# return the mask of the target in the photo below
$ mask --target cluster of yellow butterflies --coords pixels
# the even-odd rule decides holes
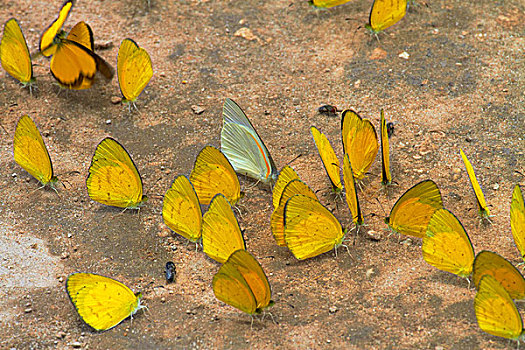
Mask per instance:
[[[370,13],[369,22],[365,27],[374,34],[376,34],[392,26],[402,19],[405,15],[409,4],[409,0],[374,0]],[[347,3],[352,0],[309,0],[309,3],[313,6],[320,9],[333,7]]]
[[[270,285],[262,267],[247,250],[242,233],[232,208],[243,196],[236,172],[273,186],[273,211],[270,221],[273,235],[278,246],[286,246],[297,259],[311,258],[343,245],[346,232],[338,220],[319,200],[316,195],[289,165],[278,172],[271,155],[242,109],[232,99],[226,99],[223,109],[223,126],[221,132],[221,150],[208,145],[199,153],[189,179],[183,175],[177,177],[164,197],[162,213],[165,224],[178,234],[197,244],[202,241],[204,253],[222,265],[213,278],[212,288],[217,298],[249,314],[257,314],[273,304]],[[422,250],[425,261],[439,269],[467,278],[471,275],[478,290],[475,300],[475,310],[480,328],[491,334],[512,339],[520,339],[524,333],[521,319],[513,300],[525,298],[525,279],[512,264],[495,253],[483,251],[476,256],[468,235],[457,218],[445,208],[437,185],[430,179],[414,185],[398,199],[385,221],[389,228],[401,234],[422,238]],[[378,139],[373,123],[351,110],[342,111],[341,129],[344,152],[341,181],[339,160],[327,137],[315,127],[311,126],[311,133],[334,192],[342,193],[344,186],[346,199],[356,231],[365,222],[359,203],[356,184],[365,178],[379,151]],[[40,51],[44,56],[52,56],[51,71],[62,87],[82,90],[91,87],[97,70],[111,80],[113,69],[93,51],[93,35],[88,25],[81,21],[66,35],[61,29],[73,5],[73,0],[68,0],[63,4],[58,17],[41,36]],[[98,331],[110,329],[142,308],[140,293],[135,294],[127,286],[110,278],[90,273],[74,273],[68,277],[65,289],[83,321]],[[97,147],[93,156],[86,183],[89,197],[102,204],[124,208],[138,208],[147,202],[139,172],[125,148],[112,138],[105,138]],[[14,138],[14,160],[44,186],[54,187],[58,180],[54,175],[51,159],[35,123],[26,114],[18,122]],[[125,39],[119,49],[117,65],[120,87],[126,102],[134,102],[153,75],[148,54],[129,39]],[[6,23],[0,49],[1,64],[11,75],[26,85],[34,81],[30,54],[17,21],[12,19]],[[369,24],[375,32],[384,29],[402,18],[406,10],[406,1],[389,1],[375,0]],[[511,203],[511,228],[517,246],[525,261],[525,207],[520,187],[516,184]],[[382,109],[380,140],[382,160],[381,184],[391,185],[388,127]],[[464,152],[460,151],[476,197],[479,212],[482,218],[489,220],[490,213],[473,169]],[[314,6],[331,7],[346,1],[313,1]],[[386,3],[395,5],[396,9],[385,15]],[[201,208],[204,204],[210,206],[203,216]]]
[[[93,33],[89,25],[82,21],[77,23],[67,34],[62,28],[74,4],[74,0],[66,0],[62,6],[57,18],[42,34],[39,45],[39,53],[32,56],[42,55],[46,57],[52,56],[50,66],[51,73],[61,87],[69,89],[88,89],[95,83],[96,72],[100,73],[109,81],[114,77],[114,70],[107,62],[94,52],[94,42]],[[150,80],[153,74],[151,60],[149,54],[130,39],[123,39],[119,49],[117,59],[117,71],[120,90],[125,99],[121,102],[133,104]],[[0,46],[0,61],[4,69],[13,77],[25,86],[31,87],[35,81],[31,57],[24,35],[16,19],[12,18],[6,22]]]

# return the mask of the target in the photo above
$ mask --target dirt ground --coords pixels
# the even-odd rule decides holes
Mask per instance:
[[[509,212],[512,189],[516,183],[524,184],[525,162],[524,62],[525,4],[522,0],[440,1],[417,1],[403,20],[375,38],[359,27],[367,23],[371,0],[359,0],[325,11],[314,10],[303,0],[185,0],[175,1],[143,0],[78,1],[64,27],[68,30],[81,19],[93,28],[96,44],[112,43],[112,48],[96,51],[114,66],[120,41],[129,36],[150,53],[155,75],[137,103],[139,111],[129,113],[126,107],[111,101],[120,94],[116,77],[108,84],[101,83],[88,90],[59,93],[46,59],[35,60],[38,91],[32,96],[4,73],[0,77],[0,192],[0,348],[37,349],[50,347],[95,349],[250,348],[498,349],[515,347],[515,343],[483,333],[477,325],[473,307],[474,292],[463,279],[428,266],[421,256],[421,240],[387,236],[383,218],[404,191],[423,179],[433,179],[441,189],[445,204],[463,223],[477,252],[488,248],[516,263],[521,261],[510,232]],[[270,191],[241,176],[246,195],[241,202],[240,226],[245,232],[248,249],[257,257],[269,277],[275,304],[270,310],[275,319],[255,320],[215,298],[210,284],[219,265],[169,231],[161,217],[162,197],[178,174],[189,174],[198,151],[206,145],[219,146],[223,99],[232,98],[247,112],[280,169],[299,154],[303,155],[291,164],[347,228],[351,220],[345,201],[329,195],[329,183],[308,129],[313,124],[328,136],[342,160],[340,119],[315,112],[322,103],[358,110],[378,127],[380,107],[396,126],[391,142],[392,174],[398,184],[385,193],[379,183],[381,168],[379,155],[359,195],[367,225],[348,255],[344,249],[301,262],[273,242],[269,222],[272,208]],[[118,279],[136,291],[141,290],[148,309],[110,331],[97,333],[81,322],[64,289],[65,277],[76,271],[94,272]],[[85,183],[87,170],[96,145],[108,135],[125,145],[141,173],[149,202],[139,213],[104,206],[88,199]],[[40,129],[58,175],[68,188],[59,191],[37,190],[39,184],[14,162],[12,150],[15,124],[23,114],[29,114]],[[0,6],[0,22],[17,17],[32,51],[36,51],[41,32],[56,16],[62,0],[4,0]],[[463,148],[473,165],[494,217],[492,225],[481,225],[475,209],[475,199],[458,150]],[[165,284],[164,265],[170,259],[177,267],[176,283]],[[372,230],[382,236],[378,242],[366,238],[365,232]],[[240,28],[248,28],[254,37],[234,35]],[[204,108],[203,114],[194,113],[192,105]]]

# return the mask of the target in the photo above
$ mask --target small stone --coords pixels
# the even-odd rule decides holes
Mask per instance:
[[[65,337],[66,335],[66,333],[62,331],[61,331],[57,333],[56,336],[58,339],[61,339]]]
[[[382,239],[382,235],[381,232],[376,231],[372,230],[370,230],[366,232],[366,236],[369,240],[374,241],[379,241]]]
[[[410,245],[412,244],[412,240],[410,238],[406,238],[406,239],[400,242],[401,244],[406,245]]]
[[[354,84],[354,88],[359,88],[361,84],[361,80],[357,80]]]
[[[380,48],[377,48],[373,50],[369,57],[370,60],[376,60],[383,59],[387,57],[387,52],[384,50]]]
[[[454,168],[453,171],[454,174],[460,174],[461,173],[461,169],[459,168]]]
[[[82,347],[82,343],[78,342],[78,341],[71,343],[71,346],[74,348],[80,348]]]
[[[69,253],[65,252],[61,254],[61,259],[67,259],[69,257]]]
[[[410,55],[405,51],[404,51],[397,56],[404,59],[409,59]]]
[[[332,306],[329,308],[329,312],[332,314],[333,314],[338,311],[338,308],[336,306]]]
[[[367,270],[366,273],[366,277],[369,278],[374,274],[374,268],[371,268]]]
[[[98,50],[105,50],[113,48],[114,45],[112,41],[107,41],[105,42],[99,42],[95,43],[95,49]]]
[[[112,96],[111,99],[111,103],[116,105],[117,104],[121,103],[122,102],[122,98],[118,96]]]
[[[496,183],[493,185],[493,189],[495,190],[498,190],[500,186],[498,183]]]
[[[61,275],[58,279],[59,283],[62,283],[64,279],[63,278]]]
[[[202,107],[197,105],[192,105],[191,108],[195,114],[199,115],[203,113],[205,110],[206,109]]]
[[[10,175],[14,178],[18,177],[17,176],[17,173],[13,173]]]
[[[32,311],[32,309],[31,308],[27,308],[23,311],[26,313],[31,313]]]
[[[413,156],[414,159],[418,160],[422,158],[421,156],[416,154],[416,155]]]
[[[239,29],[234,33],[234,36],[241,37],[247,40],[251,41],[255,40],[259,40],[259,38],[255,35],[253,33],[250,28],[245,27],[243,27]]]
[[[108,125],[112,123],[111,119],[108,119],[104,122]]]
[[[165,303],[166,301],[165,297],[163,297],[160,299],[161,303]]]

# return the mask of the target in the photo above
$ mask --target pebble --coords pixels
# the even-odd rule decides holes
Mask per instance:
[[[195,114],[199,115],[203,113],[205,110],[206,109],[202,107],[197,105],[192,105],[191,108]]]
[[[408,60],[410,56],[406,51],[404,51],[397,56],[404,59],[407,59]]]
[[[65,337],[66,335],[66,333],[62,331],[61,331],[57,333],[56,336],[58,339],[61,339]]]
[[[27,308],[23,311],[26,313],[31,313],[32,311],[32,309],[31,308]]]
[[[366,277],[369,278],[374,274],[374,268],[369,268],[366,272]]]
[[[111,99],[111,103],[113,104],[117,104],[121,103],[122,99],[121,97],[117,96],[112,96]]]
[[[329,312],[332,314],[333,314],[338,311],[338,308],[336,306],[332,306],[329,308]]]
[[[160,299],[161,303],[165,303],[166,301],[165,297],[163,297]]]
[[[500,186],[498,185],[500,184],[496,183],[493,185],[493,189],[496,190],[498,190]]]
[[[74,348],[80,348],[82,347],[82,343],[78,342],[78,341],[71,343],[71,346]]]
[[[376,231],[372,230],[370,230],[366,232],[366,237],[370,240],[375,241],[379,241],[382,239],[382,235],[381,232]]]
[[[104,122],[108,125],[112,123],[111,119],[108,119]]]

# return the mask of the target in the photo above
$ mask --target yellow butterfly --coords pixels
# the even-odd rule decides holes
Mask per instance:
[[[96,149],[89,168],[89,175],[87,179],[88,196],[95,201],[106,205],[124,208],[137,208],[144,204],[147,200],[147,196],[143,195],[143,186],[141,177],[136,167],[131,158],[123,146],[113,139],[108,137],[99,143]]]
[[[344,4],[350,1],[351,0],[310,0],[309,3],[313,6],[317,8],[329,8],[340,5]]]
[[[53,188],[58,179],[53,173],[52,163],[49,154],[41,136],[35,124],[28,115],[24,115],[19,121],[16,128],[13,145],[14,151],[14,158],[16,162],[44,186],[49,185]]]
[[[115,327],[128,317],[133,315],[139,310],[146,307],[140,303],[142,296],[140,292],[135,294],[125,285],[113,279],[99,275],[90,273],[76,273],[69,275],[66,284],[66,290],[79,315],[85,323],[98,331],[104,331]]]
[[[208,205],[216,194],[220,193],[224,195],[232,205],[236,204],[243,194],[240,190],[240,184],[237,176],[231,164],[221,151],[211,146],[205,146],[197,156],[194,167],[190,175],[190,179],[201,204]]]
[[[286,203],[284,216],[285,234],[285,240],[288,247],[294,256],[300,260],[311,258],[336,248],[342,245],[345,233],[336,217],[317,200],[304,195],[293,195]]]
[[[124,97],[123,103],[134,103],[148,83],[153,75],[152,63],[149,55],[145,49],[141,48],[132,39],[124,39],[121,44],[118,52],[117,63],[117,69],[119,84],[121,92]]]
[[[460,149],[461,156],[464,162],[471,184],[476,196],[478,207],[479,213],[481,217],[487,219],[491,216],[486,203],[483,193],[475,175],[474,170],[471,164],[467,158],[464,152]]]
[[[282,193],[278,207],[274,210],[271,216],[271,226],[272,232],[277,244],[280,246],[286,246],[285,236],[284,229],[284,216],[285,206],[288,199],[295,195],[299,194],[307,196],[315,200],[318,200],[316,195],[304,182],[299,179],[294,179],[287,184]]]
[[[200,204],[196,193],[192,185],[186,176],[182,175],[175,179],[171,187],[164,196],[162,214],[165,224],[174,231],[192,242],[196,242],[201,238],[202,222],[202,214]]]
[[[223,111],[223,127],[221,131],[221,150],[231,163],[236,172],[250,177],[266,184],[271,184],[276,181],[278,174],[275,164],[269,152],[264,143],[247,117],[238,104],[231,99],[227,98],[224,104]]]
[[[377,135],[374,127],[368,119],[363,119],[355,112],[351,110],[345,110],[342,114],[341,126],[344,151],[349,157],[350,163],[352,166],[354,178],[358,181],[363,179],[374,161],[379,149],[378,144]]]
[[[73,89],[86,89],[91,87],[94,83],[96,71],[99,71],[106,79],[111,80],[114,74],[113,68],[99,56],[93,52],[93,34],[91,29],[85,22],[80,22],[76,24],[68,35],[61,29],[69,14],[74,2],[73,0],[68,0],[64,2],[57,18],[43,33],[40,40],[40,50],[43,55],[47,57],[52,56],[50,69],[52,74],[62,87]]]
[[[317,148],[324,167],[327,173],[330,180],[332,186],[332,190],[337,193],[342,191],[343,187],[340,177],[340,164],[335,152],[329,142],[326,136],[322,133],[316,128],[312,126],[311,131],[315,144]]]
[[[426,233],[426,235],[423,239],[422,248],[423,257],[427,263],[441,270],[452,273],[464,278],[468,278],[472,272],[474,257],[474,251],[470,240],[465,230],[459,220],[447,209],[442,208],[436,210],[430,219]]]
[[[272,196],[272,200],[275,211],[279,205],[282,193],[284,189],[289,182],[296,179],[299,179],[299,177],[295,171],[291,167],[287,165],[280,171],[278,178],[273,188]]]
[[[521,255],[523,260],[525,261],[525,208],[524,201],[520,186],[516,185],[513,191],[512,198],[510,213],[511,223],[511,228],[512,234],[514,238],[515,243]]]
[[[349,159],[348,154],[345,154],[343,162],[343,176],[346,192],[346,200],[349,208],[352,215],[352,219],[353,223],[359,226],[363,225],[364,219],[360,207],[358,197],[357,190],[355,186],[355,182],[351,165]]]
[[[220,300],[250,315],[262,313],[264,309],[273,305],[274,303],[271,299],[271,289],[267,278],[261,266],[253,256],[245,250],[236,250],[221,267],[213,279],[212,285],[215,296]]]
[[[211,258],[220,263],[226,262],[232,253],[240,249],[246,249],[244,239],[237,220],[227,199],[221,194],[217,194],[212,200],[208,210],[204,215],[203,219],[202,234],[203,251]]]
[[[28,86],[31,93],[31,87],[35,80],[33,73],[32,62],[25,38],[19,25],[16,19],[12,18],[5,23],[3,35],[0,44],[0,61],[2,66],[7,72],[9,74],[20,82],[24,87]]]
[[[475,313],[479,327],[484,331],[495,336],[516,340],[524,340],[523,324],[522,319],[514,303],[509,294],[501,284],[492,275],[486,275],[481,279],[478,290],[474,300]]]
[[[388,28],[398,22],[405,16],[407,8],[407,0],[374,0],[374,2],[370,13],[369,22],[365,27],[376,34]]]
[[[473,281],[475,286],[478,287],[480,282],[485,275],[490,275],[496,279],[505,289],[509,294],[512,299],[522,300],[525,299],[525,280],[521,273],[508,261],[496,253],[488,251],[483,251],[478,253],[474,261],[473,268]]]
[[[426,180],[417,184],[408,190],[397,200],[385,222],[393,231],[406,235],[422,238],[426,236],[427,227],[431,217],[437,209],[443,208],[442,198],[439,190],[436,184],[431,180]]]
[[[380,132],[381,140],[382,167],[382,184],[386,186],[392,184],[392,178],[390,170],[389,146],[389,141],[387,125],[384,115],[383,109],[381,109],[381,134]]]

